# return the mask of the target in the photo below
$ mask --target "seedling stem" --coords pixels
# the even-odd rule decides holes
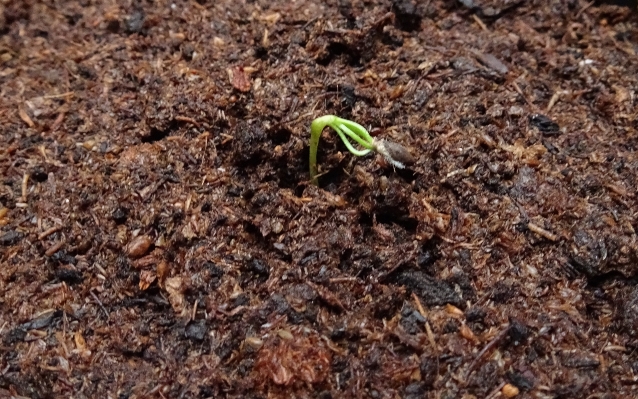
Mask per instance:
[[[320,137],[324,128],[328,126],[335,130],[349,151],[356,156],[364,156],[372,152],[376,152],[384,157],[388,163],[397,168],[401,169],[410,164],[414,163],[415,159],[406,148],[399,144],[385,140],[375,140],[362,125],[356,123],[333,115],[325,115],[314,120],[311,124],[310,155],[309,161],[311,184],[318,185],[317,151]],[[355,148],[348,138],[353,140],[365,149],[360,150]]]
[[[317,153],[319,141],[321,134],[325,127],[330,127],[335,130],[349,151],[356,156],[364,156],[376,150],[374,140],[363,126],[352,121],[348,120],[332,115],[325,115],[314,120],[311,124],[310,155],[309,164],[310,162],[310,174],[312,184],[318,185]],[[358,151],[350,142],[346,136],[347,136],[365,148]]]

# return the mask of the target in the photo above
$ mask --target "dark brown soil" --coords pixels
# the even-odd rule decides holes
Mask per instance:
[[[0,13],[0,396],[39,398],[498,398],[626,398],[638,396],[638,204],[636,193],[638,170],[638,19],[631,8],[576,0],[527,1],[293,0],[176,1],[172,2],[1,0]],[[418,161],[408,170],[393,170],[377,156],[354,157],[328,128],[319,145],[320,188],[309,184],[308,146],[310,121],[324,114],[335,114],[364,124],[377,136],[408,146]]]

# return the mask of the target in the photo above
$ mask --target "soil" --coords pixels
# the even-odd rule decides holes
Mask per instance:
[[[95,1],[1,0],[0,13],[0,396],[39,398],[544,398],[625,398],[638,396],[638,243],[637,158],[638,22],[633,7],[573,0],[550,1],[266,0],[143,2],[120,0]],[[408,146],[417,160],[409,169],[395,170],[377,156],[354,157],[330,129],[325,130],[319,146],[319,187],[309,184],[309,122],[328,113],[361,122],[376,136]]]

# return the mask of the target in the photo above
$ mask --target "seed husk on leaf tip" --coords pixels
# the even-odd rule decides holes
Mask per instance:
[[[416,161],[415,157],[411,153],[405,146],[388,140],[382,140],[376,141],[375,139],[376,151],[384,157],[389,163],[398,168],[402,169],[409,165],[413,165]]]

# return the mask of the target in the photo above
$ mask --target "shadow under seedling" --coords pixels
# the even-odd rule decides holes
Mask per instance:
[[[318,186],[317,151],[320,137],[323,130],[327,126],[335,130],[347,148],[349,152],[356,156],[365,156],[372,152],[375,152],[383,156],[387,162],[397,168],[402,169],[409,165],[414,164],[415,159],[408,149],[401,145],[387,140],[377,140],[373,138],[363,126],[352,121],[348,120],[332,115],[326,115],[316,119],[311,123],[310,156],[309,160],[311,183]],[[355,141],[365,149],[357,150],[348,139],[348,137]]]

